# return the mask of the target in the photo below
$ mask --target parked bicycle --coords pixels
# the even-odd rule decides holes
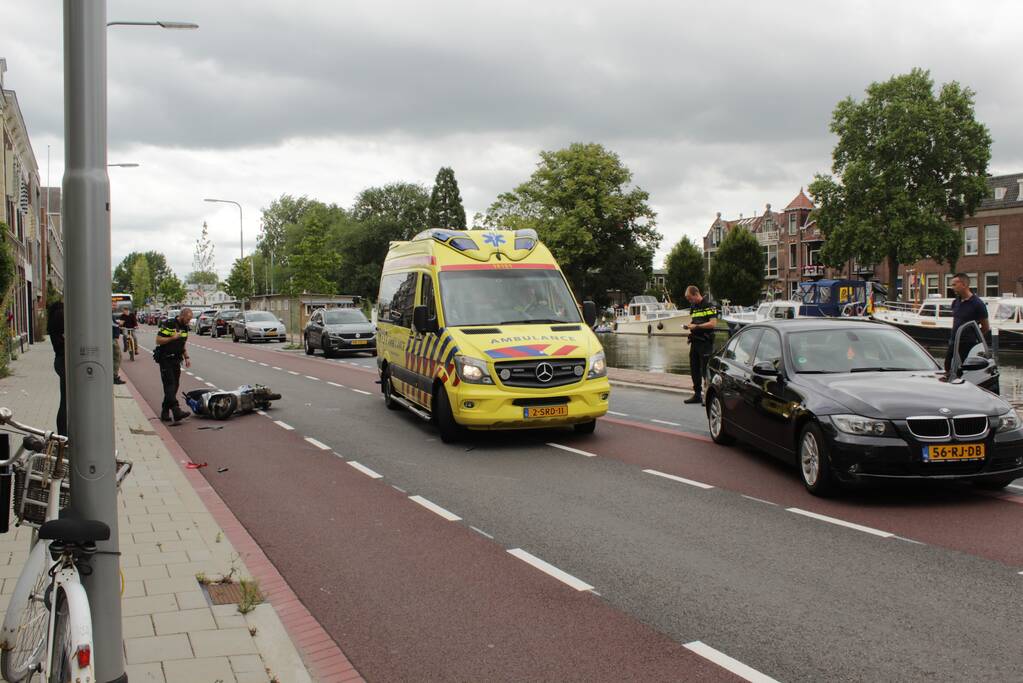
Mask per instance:
[[[13,486],[3,488],[7,497],[13,493],[13,510],[18,524],[34,528],[30,553],[14,588],[0,632],[0,673],[10,683],[20,683],[39,673],[46,682],[95,681],[94,670],[91,609],[80,577],[91,574],[90,560],[97,551],[96,541],[109,540],[110,528],[101,521],[72,519],[61,514],[71,500],[68,473],[68,439],[63,436],[16,422],[10,409],[0,407],[0,425],[23,435],[22,443],[13,457],[0,460],[0,467],[13,469]],[[118,488],[131,469],[131,461],[117,461],[116,481]],[[0,502],[5,511],[11,509],[11,500]]]

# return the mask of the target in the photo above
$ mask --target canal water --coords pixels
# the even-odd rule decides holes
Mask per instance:
[[[663,337],[607,333],[597,335],[603,345],[609,366],[614,367],[684,375],[689,373],[688,353],[689,347],[685,337]],[[1001,373],[1000,386],[1002,396],[1014,404],[1019,404],[1023,399],[1023,352],[1002,352],[997,356]],[[715,347],[720,347],[728,338],[727,332],[718,331]],[[928,349],[941,362],[944,357],[944,349]]]

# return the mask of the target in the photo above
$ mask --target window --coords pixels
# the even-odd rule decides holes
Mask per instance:
[[[795,269],[797,266],[797,245],[794,243],[790,243],[788,246],[789,269]]]
[[[999,254],[1000,238],[1000,230],[999,225],[987,225],[985,228],[985,254]]]
[[[758,329],[743,331],[738,334],[731,340],[727,346],[723,357],[738,364],[746,366],[750,366],[754,350],[760,337],[762,330]]]
[[[820,250],[819,246],[817,247],[808,247],[808,254],[807,265],[820,265]]]
[[[378,321],[387,322],[404,327],[409,327],[411,323],[411,312],[414,299],[417,277],[415,272],[395,273],[384,276],[381,281],[378,299]]]
[[[799,290],[798,281],[791,281],[789,284],[789,299],[794,300],[798,298],[799,294]]]
[[[967,273],[969,281],[969,286],[971,290],[976,292],[978,287],[978,273]]]
[[[944,277],[945,297],[950,298],[955,298],[955,293],[952,287],[953,274],[946,274]]]
[[[966,227],[964,230],[964,255],[978,255],[978,227]]]
[[[797,214],[794,212],[789,214],[788,231],[788,235],[795,235],[797,230]]]
[[[755,365],[762,362],[769,362],[777,369],[781,370],[781,342],[778,334],[772,330],[765,330],[757,349],[753,364]]]
[[[1005,187],[994,187],[994,200],[1003,200],[1005,196],[1007,188]]]
[[[938,274],[928,274],[926,277],[926,296],[935,296],[939,295],[938,280]]]
[[[437,317],[435,293],[434,292],[434,287],[431,276],[427,274],[423,274],[422,278],[420,296],[420,303],[427,307],[427,319],[434,319]]]
[[[768,244],[763,247],[765,262],[765,276],[769,278],[778,278],[778,244]]]
[[[997,297],[999,293],[999,273],[995,272],[993,273],[989,272],[984,274],[984,297]]]

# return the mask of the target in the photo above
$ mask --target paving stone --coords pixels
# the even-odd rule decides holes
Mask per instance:
[[[139,562],[141,566],[158,565],[167,565],[171,564],[184,563],[189,561],[187,553],[180,551],[167,551],[165,552],[139,555]]]
[[[199,609],[192,609],[153,615],[153,622],[157,636],[213,629],[218,628],[209,607]]]
[[[202,591],[198,590],[179,593],[176,594],[177,602],[181,610],[202,608],[209,607],[208,601]]]
[[[126,580],[145,580],[152,579],[169,578],[169,574],[165,566],[161,565],[154,565],[152,566],[146,566],[123,568],[123,572]]]
[[[178,611],[179,604],[174,595],[159,595],[152,596],[129,598],[122,599],[122,616],[136,616],[144,614],[154,614],[164,612]]]
[[[154,631],[152,615],[140,615],[138,616],[126,617],[122,618],[122,626],[123,638],[128,638],[147,637],[157,635]]]
[[[192,658],[193,654],[188,637],[184,634],[177,634],[173,635],[125,639],[126,663],[137,664],[177,659]],[[188,680],[170,677],[170,680]]]
[[[143,581],[125,581],[123,592],[121,598],[133,598],[145,596],[146,594],[145,586]]]
[[[156,595],[168,593],[173,593],[186,592],[199,585],[193,575],[192,577],[185,577],[145,580],[146,593],[149,595]]]
[[[258,650],[247,628],[191,632],[188,634],[197,657],[210,657],[249,654],[257,654]]]
[[[232,615],[215,617],[217,628],[222,629],[247,628],[247,624],[243,616],[237,612],[237,608],[234,604],[230,606],[234,608],[234,612]]]
[[[248,672],[236,673],[236,677],[237,683],[269,683],[270,679],[265,670],[264,671],[254,672]]]
[[[126,664],[125,669],[128,679],[132,683],[167,683],[162,666],[159,662],[154,663],[140,664]]]
[[[259,655],[237,655],[229,657],[234,673],[261,672],[265,672],[265,665],[262,659]]]
[[[178,681],[192,683],[233,683],[237,680],[231,669],[229,660],[225,657],[210,657],[205,658],[170,660],[163,662],[164,667],[168,681]]]

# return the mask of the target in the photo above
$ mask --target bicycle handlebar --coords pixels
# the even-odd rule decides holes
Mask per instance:
[[[8,425],[24,433],[36,435],[48,440],[53,440],[62,443],[68,443],[68,438],[50,430],[42,430],[18,422],[13,419],[13,413],[8,407],[0,407],[0,425]]]

